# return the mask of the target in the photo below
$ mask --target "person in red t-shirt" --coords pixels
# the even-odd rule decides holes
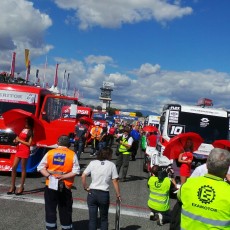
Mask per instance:
[[[180,171],[180,175],[181,185],[185,183],[188,177],[190,176],[191,172],[191,166],[193,158],[193,144],[192,140],[188,138],[184,147],[184,151],[180,153],[178,160],[179,163],[181,163]]]

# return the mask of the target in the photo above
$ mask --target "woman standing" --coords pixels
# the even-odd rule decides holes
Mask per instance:
[[[11,187],[9,191],[6,193],[9,195],[13,194],[20,195],[22,194],[24,190],[24,186],[26,175],[26,164],[30,154],[30,146],[32,142],[33,134],[33,126],[34,124],[32,119],[28,117],[25,121],[25,126],[24,128],[19,135],[15,138],[14,142],[18,143],[18,147],[17,151],[15,155],[14,162],[12,167],[11,180]],[[17,168],[20,161],[21,161],[21,171],[22,169],[21,176],[21,184],[17,192],[15,193],[16,189],[15,183],[16,179],[17,172]]]
[[[188,138],[186,142],[184,147],[184,151],[179,155],[178,162],[181,163],[180,170],[180,175],[181,185],[185,183],[187,179],[191,174],[191,165],[193,158],[193,144],[192,140]]]
[[[110,161],[112,157],[112,148],[106,147],[100,150],[96,160],[91,161],[87,167],[84,171],[82,175],[82,182],[84,189],[88,192],[87,201],[88,206],[89,210],[89,230],[97,230],[97,221],[98,207],[100,212],[101,230],[108,230],[108,214],[109,206],[110,202],[109,187],[110,180],[112,180],[114,188],[115,189],[117,198],[120,199],[120,190],[118,180],[118,175],[115,164]],[[91,174],[92,181],[89,187],[87,186],[86,177]]]

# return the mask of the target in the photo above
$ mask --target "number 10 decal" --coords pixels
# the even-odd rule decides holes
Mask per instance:
[[[173,125],[172,124],[169,134],[172,135],[177,135],[183,133],[184,127],[183,126]]]

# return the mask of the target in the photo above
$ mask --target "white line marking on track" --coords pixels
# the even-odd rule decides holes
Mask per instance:
[[[0,199],[10,200],[14,200],[18,201],[27,202],[31,203],[44,204],[44,199],[30,197],[26,196],[22,196],[10,195],[0,194]],[[149,218],[149,214],[146,210],[145,212],[139,210],[124,208],[121,207],[121,215],[133,216],[137,217],[146,218],[148,219]],[[88,207],[86,202],[82,201],[78,202],[74,200],[73,204],[73,208],[77,209],[88,210]],[[110,207],[109,209],[109,213],[111,213],[115,214],[116,212],[116,207]]]

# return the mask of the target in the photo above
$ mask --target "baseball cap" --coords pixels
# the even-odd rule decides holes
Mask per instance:
[[[100,125],[100,122],[96,122],[95,125],[98,126]]]

